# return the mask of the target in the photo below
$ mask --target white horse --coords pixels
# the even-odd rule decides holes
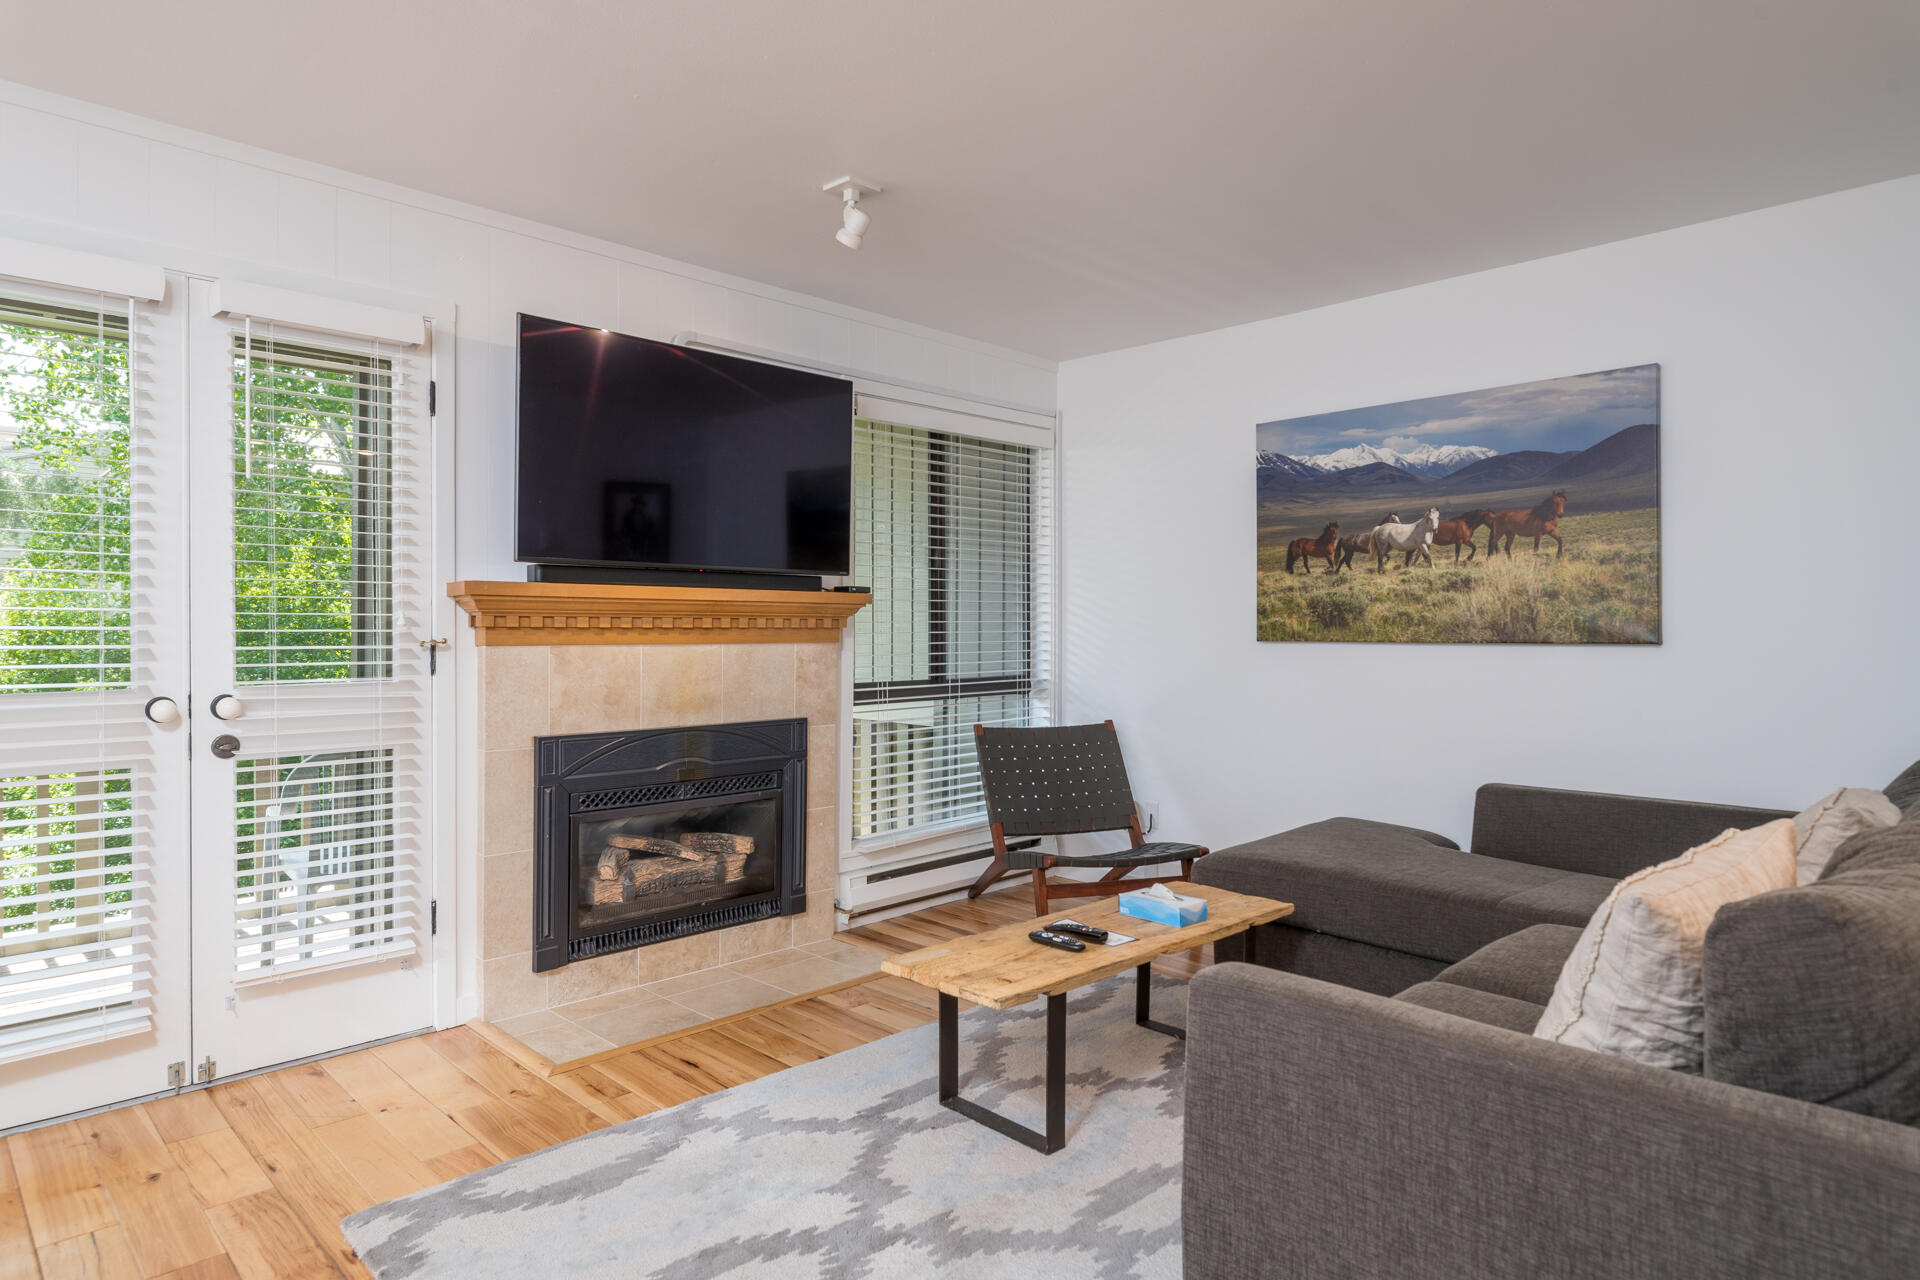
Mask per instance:
[[[1384,523],[1371,530],[1371,542],[1376,561],[1376,572],[1383,572],[1386,558],[1393,550],[1421,556],[1430,567],[1434,563],[1429,549],[1440,520],[1438,508],[1431,508],[1421,519],[1412,523]]]

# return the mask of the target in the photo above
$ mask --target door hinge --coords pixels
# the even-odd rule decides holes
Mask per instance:
[[[428,412],[430,417],[437,415],[437,380],[430,380],[428,386]]]
[[[186,1061],[178,1061],[167,1065],[167,1078],[168,1086],[176,1089],[185,1086]]]
[[[203,1059],[196,1072],[196,1082],[201,1083],[209,1083],[216,1077],[215,1061],[209,1056]]]
[[[438,917],[437,899],[431,899],[429,905],[429,931],[431,937],[437,935]]]

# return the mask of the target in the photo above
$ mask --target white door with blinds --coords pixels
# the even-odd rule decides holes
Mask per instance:
[[[194,983],[195,1053],[219,1076],[430,1026],[434,1013],[427,961],[432,689],[430,669],[432,496],[428,345],[341,337],[249,316],[217,315],[205,285],[196,286],[192,466],[192,657],[196,728],[193,769]]]
[[[1050,450],[1035,445],[860,417],[855,424],[853,581],[873,587],[874,603],[854,617],[853,839],[868,848],[982,825],[985,815],[972,727],[1049,723]]]
[[[187,734],[185,441],[179,418],[183,361],[180,290],[155,274],[151,299],[82,294],[0,280],[0,1128],[163,1089],[170,1065],[188,1058]]]

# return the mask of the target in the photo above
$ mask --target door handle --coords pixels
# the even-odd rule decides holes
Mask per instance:
[[[223,734],[214,738],[210,745],[210,750],[215,757],[222,759],[231,759],[239,753],[240,741],[236,736],[229,734]]]
[[[244,705],[240,699],[231,694],[222,694],[214,697],[209,704],[210,713],[219,720],[228,721],[240,718],[244,713]]]
[[[175,723],[181,718],[178,705],[173,699],[163,696],[157,696],[148,700],[143,709],[147,719],[157,725],[165,725]]]

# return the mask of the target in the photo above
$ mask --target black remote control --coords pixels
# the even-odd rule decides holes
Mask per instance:
[[[1056,922],[1048,927],[1051,931],[1104,944],[1109,935],[1107,930],[1070,921],[1068,922]]]
[[[1068,951],[1085,951],[1086,944],[1078,939],[1044,929],[1036,929],[1029,934],[1030,940],[1055,948]]]

